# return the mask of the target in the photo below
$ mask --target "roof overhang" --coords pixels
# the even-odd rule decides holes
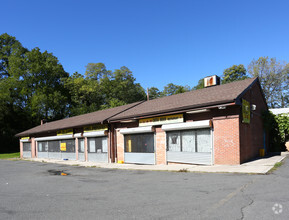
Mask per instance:
[[[127,117],[113,119],[108,121],[110,123],[120,122],[124,120],[134,120],[146,118],[151,117],[163,116],[168,115],[181,113],[185,113],[187,112],[200,110],[216,108],[224,106],[231,106],[236,105],[236,104],[235,100],[229,100],[225,102],[213,103],[210,104],[212,105],[201,105],[193,107],[178,109],[180,110],[174,109],[172,109],[165,112],[157,112],[149,114],[143,115],[139,115]]]

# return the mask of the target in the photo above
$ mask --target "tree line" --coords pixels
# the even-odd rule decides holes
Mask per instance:
[[[19,144],[18,139],[13,136],[17,133],[35,126],[39,125],[41,120],[51,121],[108,108],[114,107],[139,101],[146,100],[146,91],[135,79],[132,72],[128,68],[124,66],[113,71],[106,68],[105,64],[101,63],[88,63],[84,75],[77,72],[70,74],[66,72],[56,56],[46,51],[42,52],[38,47],[29,50],[23,46],[16,38],[5,33],[0,36],[0,138],[1,146],[0,151],[4,152],[7,151],[19,150]],[[289,65],[285,62],[279,62],[275,58],[261,57],[257,60],[253,60],[248,66],[247,71],[242,64],[233,66],[224,70],[222,77],[222,83],[226,83],[238,80],[244,79],[250,76],[254,77],[259,76],[269,107],[283,107],[288,106],[288,75]],[[154,86],[148,89],[150,99],[153,99],[203,88],[203,81],[201,78],[195,87],[178,85],[170,83],[160,90]]]

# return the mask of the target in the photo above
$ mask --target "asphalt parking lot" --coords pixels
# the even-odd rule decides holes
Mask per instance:
[[[285,158],[284,165],[273,173],[266,175],[198,173],[178,172],[123,170],[96,168],[89,168],[37,162],[0,160],[0,219],[289,219],[289,194],[288,190],[289,176],[289,161]],[[66,176],[59,175],[63,172]]]

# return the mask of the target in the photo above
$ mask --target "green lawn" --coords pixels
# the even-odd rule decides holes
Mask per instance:
[[[15,158],[20,158],[20,152],[16,152],[18,153],[12,153],[0,154],[0,159],[4,159]]]

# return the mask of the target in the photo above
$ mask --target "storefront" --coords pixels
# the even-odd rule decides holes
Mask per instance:
[[[166,140],[167,152],[166,154],[167,162],[199,164],[212,165],[213,163],[213,147],[212,132],[211,123],[208,119],[204,121],[200,121],[183,123],[166,125],[162,125],[162,130],[166,131]]]
[[[40,158],[59,159],[76,160],[75,144],[75,140],[72,135],[62,135],[60,136],[53,136],[47,137],[35,138],[36,143],[37,147],[37,157]]]
[[[23,138],[19,141],[21,141],[23,147],[22,156],[24,158],[31,158],[32,156],[31,147],[31,143],[29,138]]]
[[[107,136],[108,132],[108,126],[106,125],[94,125],[90,126],[84,127],[83,137],[88,139],[87,140],[87,161],[96,162],[105,162],[107,163],[109,161],[108,156],[108,140]]]
[[[144,164],[173,164],[178,163],[208,165],[219,164],[239,164],[258,156],[260,148],[265,148],[266,142],[264,135],[263,121],[261,116],[264,111],[268,110],[259,80],[254,78],[221,85],[216,84],[206,88],[146,101],[139,102],[104,110],[47,123],[17,134],[21,139],[20,148],[22,152],[22,157],[30,157],[62,159],[97,162],[110,162]],[[30,141],[22,139],[28,136]]]
[[[152,126],[147,126],[149,127],[130,128],[126,129],[121,129],[120,132],[124,137],[124,162],[127,163],[151,164],[155,164],[155,144],[154,131]]]

